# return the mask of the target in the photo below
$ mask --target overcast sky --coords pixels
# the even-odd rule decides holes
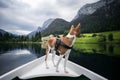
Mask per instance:
[[[47,19],[51,18],[55,19],[56,18],[61,18],[67,20],[65,21],[70,21],[74,18],[77,13],[78,10],[84,5],[88,3],[92,3],[97,1],[99,0],[0,0],[0,29],[3,29],[9,32],[20,35],[27,34],[31,32],[32,31],[36,30],[38,26],[42,26],[42,25]]]

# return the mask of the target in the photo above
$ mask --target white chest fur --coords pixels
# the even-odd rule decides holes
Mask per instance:
[[[69,34],[65,37],[72,38],[74,38],[71,45],[69,46],[72,47],[76,39],[76,36],[74,35],[72,35],[68,33]]]

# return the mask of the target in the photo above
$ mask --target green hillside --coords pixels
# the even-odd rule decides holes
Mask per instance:
[[[111,31],[107,32],[103,32],[97,33],[92,33],[82,34],[82,36],[81,37],[76,39],[76,43],[93,43],[106,42],[112,43],[116,42],[120,42],[120,38],[119,34],[120,36],[120,31]],[[111,33],[113,35],[113,39],[111,42],[108,38],[108,37]],[[103,37],[103,35],[106,40],[104,41],[100,41]],[[94,35],[95,35],[95,36],[94,37]]]

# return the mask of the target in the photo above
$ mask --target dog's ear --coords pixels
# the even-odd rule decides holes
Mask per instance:
[[[79,22],[77,26],[80,26],[80,24]]]
[[[80,22],[75,29],[76,29],[76,36],[79,37],[80,35]]]
[[[79,23],[76,28],[76,29],[80,29],[80,23]]]
[[[70,32],[74,27],[74,25],[71,25]]]
[[[71,25],[71,28],[74,28],[74,25]]]
[[[74,25],[71,25],[70,31],[74,30],[75,29]]]
[[[71,25],[71,27],[69,33],[72,35],[74,35],[75,28],[74,25]]]

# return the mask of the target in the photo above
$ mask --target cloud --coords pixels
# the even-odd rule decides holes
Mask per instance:
[[[64,19],[68,21],[71,21],[77,13],[77,12],[80,8],[81,7],[87,3],[92,3],[97,1],[99,0],[0,0],[0,28],[13,33],[16,34],[27,34],[36,29],[37,29],[38,26],[42,26],[43,22],[48,19],[51,18],[60,18]]]
[[[26,35],[31,31],[23,30],[7,30],[11,32],[14,31],[14,34],[17,34]]]

